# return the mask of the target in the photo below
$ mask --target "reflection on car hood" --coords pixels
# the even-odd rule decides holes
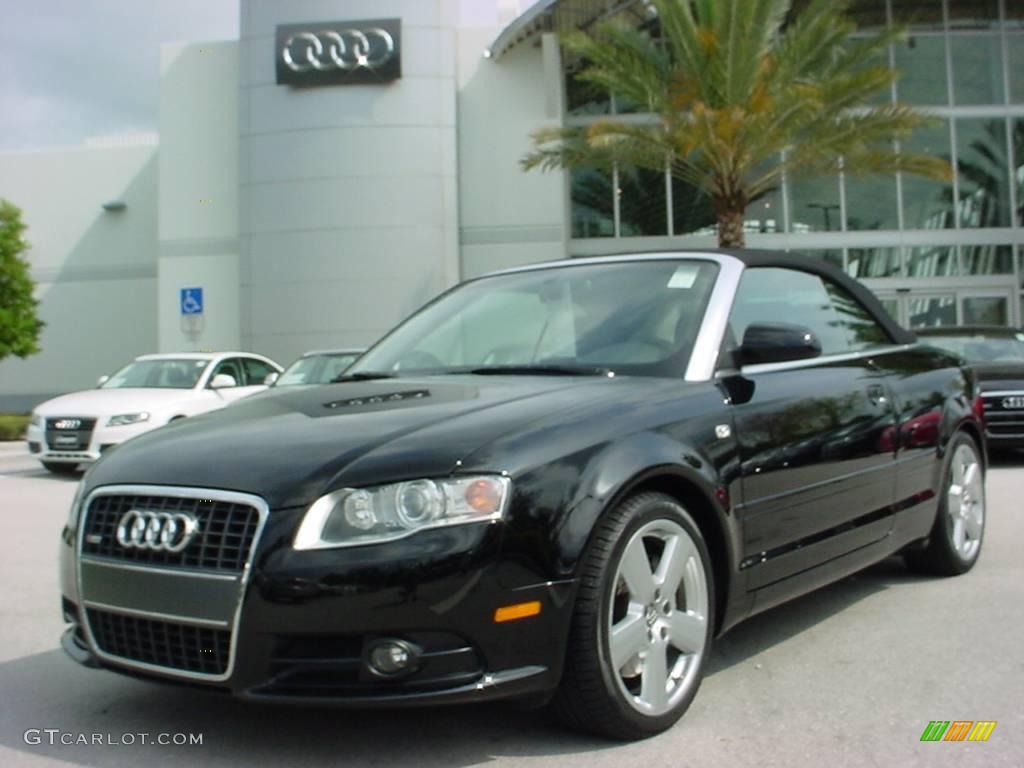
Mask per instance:
[[[56,416],[64,416],[97,417],[153,410],[192,398],[196,394],[193,389],[175,388],[110,388],[87,390],[57,397],[43,403],[35,408],[35,412],[45,417]]]
[[[444,476],[456,468],[456,463],[490,441],[526,423],[578,406],[583,398],[588,404],[616,396],[616,380],[606,378],[496,377],[448,376],[413,379],[393,379],[271,390],[223,410],[177,422],[137,438],[107,454],[88,474],[87,485],[134,483],[229,489],[262,495],[273,508],[305,504],[332,486],[367,484],[419,476]]]

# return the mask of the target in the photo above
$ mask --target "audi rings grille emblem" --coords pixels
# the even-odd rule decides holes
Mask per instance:
[[[190,515],[178,512],[174,513],[147,511],[133,509],[124,514],[118,525],[116,536],[118,543],[126,549],[140,549],[173,553],[181,552],[188,546],[198,529],[198,520]]]
[[[400,36],[400,21],[394,18],[359,22],[314,23],[282,26],[277,28],[277,83],[300,85],[363,83],[378,83],[397,78],[400,74],[399,52]]]
[[[81,426],[81,419],[59,419],[54,424],[54,428],[61,430],[78,430]]]

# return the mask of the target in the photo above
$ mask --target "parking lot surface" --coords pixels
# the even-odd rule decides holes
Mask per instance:
[[[1024,766],[1024,516],[1024,455],[998,459],[987,477],[988,521],[982,557],[973,572],[951,580],[912,576],[896,558],[749,620],[717,641],[707,677],[691,709],[672,730],[641,743],[617,744],[564,731],[543,712],[522,712],[508,705],[369,712],[256,705],[186,688],[162,686],[76,666],[58,647],[62,629],[56,564],[59,536],[77,480],[50,476],[16,444],[0,445],[0,766],[170,766],[321,765],[458,768],[462,766],[584,766],[594,768],[717,766]],[[919,741],[930,720],[994,720],[998,723],[986,743]],[[141,733],[148,741],[200,733],[203,744],[141,744]]]

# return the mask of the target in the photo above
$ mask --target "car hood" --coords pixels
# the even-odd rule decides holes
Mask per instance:
[[[193,389],[150,388],[113,388],[88,390],[68,394],[46,401],[35,408],[35,412],[44,417],[69,416],[84,417],[105,416],[155,410],[189,398],[194,395]]]
[[[977,364],[972,366],[983,391],[1014,389],[1024,389],[1024,363],[1003,362],[999,363]]]
[[[343,383],[323,386],[271,389],[228,408],[177,422],[136,438],[108,452],[87,474],[87,489],[108,484],[155,484],[233,490],[261,495],[273,509],[302,505],[330,490],[347,485],[366,485],[421,476],[444,476],[459,468],[472,469],[458,464],[482,446],[527,423],[558,414],[561,418],[584,402],[589,406],[621,396],[621,381],[602,377],[582,378],[447,376]],[[486,466],[486,471],[502,471],[502,466]]]

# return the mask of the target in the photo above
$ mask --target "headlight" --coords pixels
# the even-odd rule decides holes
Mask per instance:
[[[38,413],[32,412],[30,419],[30,425],[37,427],[41,427],[43,422],[42,417]]]
[[[134,413],[117,415],[111,416],[107,423],[107,426],[115,426],[128,425],[148,421],[151,415],[147,412]]]
[[[510,482],[507,477],[487,475],[438,480],[422,479],[364,489],[343,489],[324,496],[315,501],[306,513],[294,540],[294,549],[305,550],[356,546],[396,540],[425,529],[501,519],[508,498]]]

